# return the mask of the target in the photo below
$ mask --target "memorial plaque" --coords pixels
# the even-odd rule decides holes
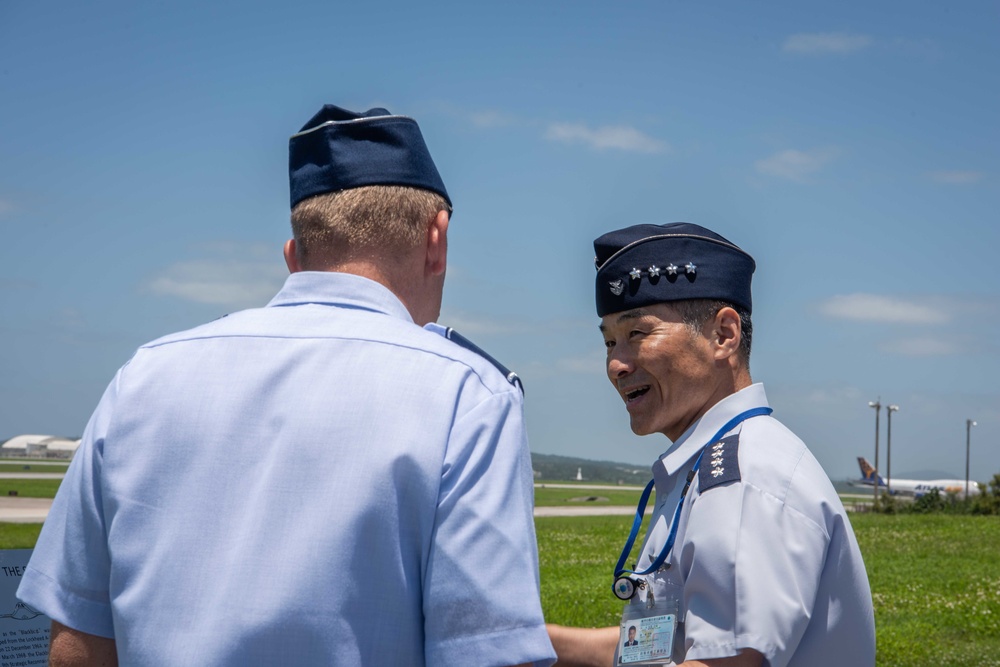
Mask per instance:
[[[40,612],[20,602],[16,597],[16,592],[33,549],[20,549],[18,550],[0,550],[0,667],[43,667],[48,664],[50,625],[50,619]]]

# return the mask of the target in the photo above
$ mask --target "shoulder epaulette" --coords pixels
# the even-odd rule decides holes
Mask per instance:
[[[738,456],[739,433],[725,437],[714,443],[707,445],[699,465],[699,495],[709,489],[733,481],[741,481]]]
[[[431,329],[431,324],[424,328],[427,328],[437,332],[458,345],[482,357],[491,363],[506,379],[511,384],[519,388],[523,395],[524,389],[523,383],[517,374],[509,369],[468,339],[450,327],[443,327],[436,325]]]

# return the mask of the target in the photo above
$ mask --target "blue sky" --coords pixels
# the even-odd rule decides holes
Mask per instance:
[[[996,2],[931,3],[549,2],[465,3],[9,2],[0,5],[0,306],[0,440],[22,433],[79,434],[114,371],[145,341],[243,308],[266,303],[286,274],[280,252],[288,231],[287,138],[326,101],[357,110],[378,106],[417,118],[456,206],[443,318],[523,376],[527,389],[526,408],[532,451],[646,464],[669,446],[665,437],[632,437],[626,412],[604,376],[603,349],[593,308],[593,239],[605,231],[641,222],[692,221],[715,229],[755,256],[753,379],[764,382],[777,415],[805,440],[834,479],[856,476],[855,456],[874,454],[874,399],[901,405],[893,424],[893,471],[941,470],[964,476],[965,419],[973,418],[972,478],[985,480],[1000,470],[1000,270],[998,266],[1000,191],[999,7]]]

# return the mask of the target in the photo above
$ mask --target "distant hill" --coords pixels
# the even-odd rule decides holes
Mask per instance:
[[[652,476],[649,466],[639,466],[632,464],[607,461],[597,461],[581,458],[531,453],[532,465],[538,479],[554,481],[575,481],[579,470],[583,481],[644,486]]]
[[[644,486],[652,476],[650,467],[626,463],[609,461],[597,461],[588,459],[555,455],[532,453],[531,457],[536,479],[555,481],[576,481],[579,470],[583,481],[618,484]],[[916,479],[958,479],[964,476],[936,470],[924,470],[897,474],[895,478]],[[832,480],[835,488],[839,493],[849,493],[862,494],[872,489],[852,486],[856,478],[843,480]]]

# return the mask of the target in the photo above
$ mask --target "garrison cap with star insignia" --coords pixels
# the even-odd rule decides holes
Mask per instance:
[[[406,116],[392,114],[383,108],[374,108],[362,113],[353,112],[334,105],[325,105],[289,141],[289,175],[291,208],[306,198],[325,193],[371,185],[399,185],[429,190],[442,196],[451,208],[452,203],[415,120]]]
[[[739,434],[734,434],[710,444],[706,448],[699,466],[699,494],[702,494],[709,489],[733,481],[741,481],[738,457]]]
[[[445,327],[436,323],[428,323],[424,328],[440,335],[468,350],[482,357],[492,364],[505,378],[510,384],[517,387],[524,395],[524,388],[523,383],[517,374],[506,367],[467,338],[460,334],[450,327]]]
[[[751,311],[751,280],[756,264],[750,255],[717,233],[695,224],[679,222],[661,225],[640,224],[607,233],[594,241],[597,273],[596,288],[597,313],[599,317],[660,302],[694,299],[716,299],[732,303]]]

